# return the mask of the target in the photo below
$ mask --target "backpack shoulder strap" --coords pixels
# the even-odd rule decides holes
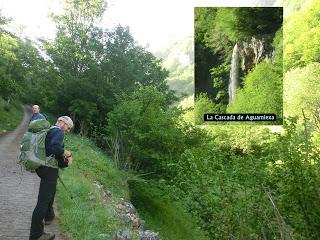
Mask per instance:
[[[47,133],[51,130],[56,128],[61,129],[57,126],[54,125],[49,128],[45,130],[43,130]]]
[[[56,128],[60,128],[58,126],[54,125],[50,127],[49,130]]]

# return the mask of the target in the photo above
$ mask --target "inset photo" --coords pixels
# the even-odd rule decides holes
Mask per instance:
[[[194,115],[196,124],[213,122],[221,124],[241,122],[248,123],[275,125],[282,125],[283,119],[283,7],[194,7],[194,22],[195,32],[194,36],[195,58],[195,108]]]

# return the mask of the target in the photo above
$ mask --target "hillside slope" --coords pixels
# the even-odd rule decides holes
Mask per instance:
[[[138,188],[129,189],[127,182],[145,182],[137,177],[130,173],[118,170],[110,159],[88,139],[71,134],[65,136],[65,147],[72,151],[74,158],[73,165],[69,168],[60,171],[60,175],[67,188],[67,191],[59,181],[58,187],[57,202],[59,213],[59,225],[66,236],[70,239],[145,239],[155,240],[158,239],[194,239],[195,236],[199,239],[206,239],[201,232],[196,228],[191,217],[186,214],[176,203],[172,203],[163,205],[163,201],[162,196],[155,196],[149,188],[150,199],[146,202],[145,195],[148,188],[144,188],[145,192]],[[142,220],[134,207],[130,202],[130,198],[133,194],[134,190],[134,201],[141,211],[142,217],[146,222]],[[156,229],[157,233],[148,229]],[[163,216],[158,212],[163,212]],[[146,206],[152,206],[150,209]],[[177,225],[176,222],[182,223]],[[69,196],[72,195],[73,199]]]

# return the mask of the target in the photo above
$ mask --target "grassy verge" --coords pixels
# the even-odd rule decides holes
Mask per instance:
[[[65,144],[66,148],[72,151],[74,161],[72,166],[64,170],[60,171],[60,175],[68,189],[74,197],[74,201],[70,199],[66,191],[60,183],[58,185],[58,208],[60,216],[59,220],[62,229],[70,239],[90,239],[94,240],[103,239],[109,239],[118,230],[123,228],[122,224],[115,214],[113,201],[105,202],[94,182],[99,181],[103,186],[103,191],[109,191],[113,193],[113,198],[122,197],[128,198],[128,191],[126,183],[126,177],[123,173],[116,169],[108,158],[88,140],[74,135],[67,135]]]
[[[15,102],[11,104],[7,105],[5,101],[1,98],[0,99],[0,135],[4,132],[11,131],[15,129],[19,124],[21,121],[23,117],[23,111],[19,102]]]
[[[145,221],[146,229],[159,232],[162,240],[189,240],[193,239],[202,240],[207,239],[196,226],[192,218],[181,209],[180,205],[162,197],[162,193],[154,187],[142,182],[136,177],[117,169],[106,155],[89,140],[75,135],[66,135],[65,148],[72,151],[74,159],[73,164],[70,168],[60,171],[60,175],[68,189],[74,197],[74,201],[70,199],[67,192],[59,182],[58,187],[57,202],[59,213],[59,221],[62,231],[71,239],[75,239],[79,240],[84,239],[88,240],[111,239],[115,232],[121,229],[129,232],[133,235],[132,240],[138,240],[137,231],[132,230],[132,228],[119,220],[116,214],[115,207],[120,197],[130,200],[137,209],[141,218]],[[110,191],[110,197],[106,197],[101,193]],[[97,181],[103,186],[102,189],[96,186]],[[131,189],[129,190],[127,183],[129,179]],[[137,184],[131,185],[132,182],[142,184]]]
[[[146,227],[159,232],[162,240],[202,240],[209,239],[204,234],[197,226],[195,222],[190,215],[184,212],[182,208],[178,202],[173,202],[164,192],[157,188],[157,186],[151,182],[129,181],[131,200],[146,223]]]

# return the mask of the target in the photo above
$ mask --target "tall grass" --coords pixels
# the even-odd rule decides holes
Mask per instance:
[[[142,217],[146,222],[146,227],[158,232],[159,232],[162,240],[204,240],[208,239],[205,235],[203,230],[200,229],[193,218],[183,210],[181,204],[176,201],[172,201],[171,197],[166,192],[166,190],[157,188],[157,183],[136,181],[129,181],[131,199],[133,203],[137,208]]]
[[[190,216],[184,212],[179,205],[161,197],[162,193],[156,188],[151,186],[145,185],[141,187],[130,185],[132,188],[129,192],[128,182],[140,182],[139,178],[129,173],[118,170],[109,158],[89,140],[71,134],[65,136],[65,148],[72,151],[73,157],[73,165],[66,169],[60,171],[60,175],[68,189],[69,193],[64,189],[61,183],[58,184],[57,200],[59,213],[59,223],[64,233],[71,239],[85,240],[111,239],[115,232],[120,229],[129,231],[133,236],[133,240],[138,239],[137,232],[133,232],[130,226],[121,222],[116,215],[115,207],[120,197],[124,197],[127,201],[131,200],[138,210],[139,214],[145,222],[146,229],[153,230],[159,232],[162,240],[179,240],[206,239],[196,225]],[[107,192],[111,192],[111,197],[107,197],[103,196],[102,191]],[[103,186],[100,190],[95,184],[96,180]],[[73,196],[73,200],[68,196],[71,192]]]
[[[123,227],[114,210],[114,204],[113,200],[105,201],[100,191],[94,183],[96,181],[103,185],[103,191],[109,191],[113,194],[112,198],[115,199],[121,196],[128,198],[128,191],[126,183],[126,176],[114,167],[111,161],[88,140],[74,135],[67,135],[65,143],[66,148],[72,151],[74,161],[72,166],[66,169],[60,171],[60,175],[68,189],[68,193],[63,187],[61,183],[58,184],[58,198],[59,222],[62,229],[70,239],[89,239],[95,240],[102,239],[110,239],[115,232]],[[73,195],[73,200],[69,197],[69,193]]]

